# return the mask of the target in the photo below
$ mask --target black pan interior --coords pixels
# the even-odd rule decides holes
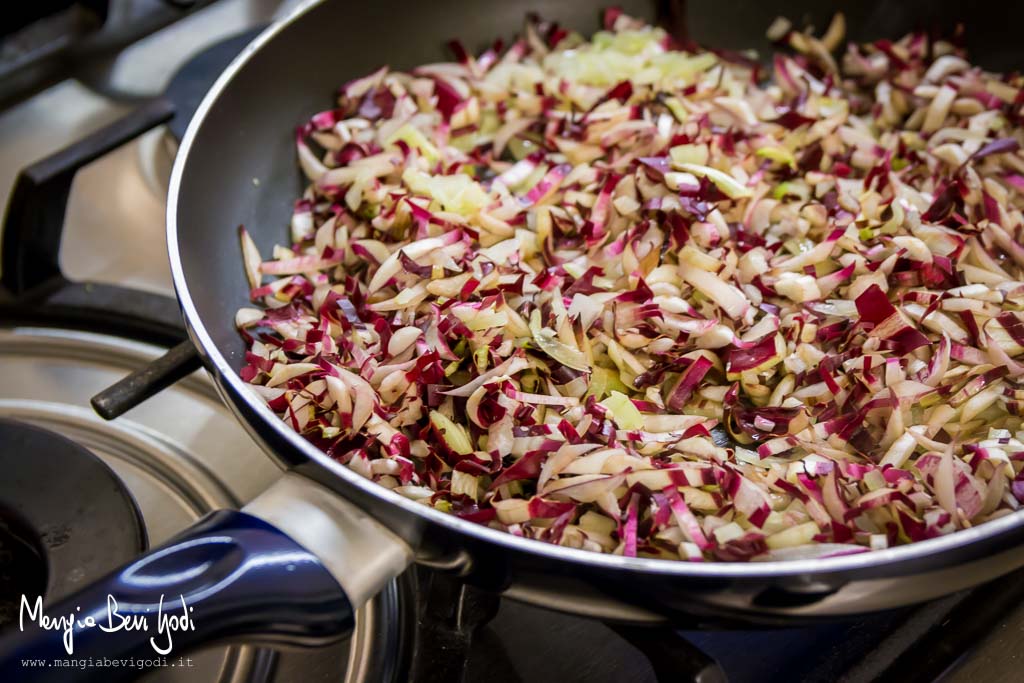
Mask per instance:
[[[200,317],[218,348],[237,370],[244,350],[233,324],[235,310],[247,303],[247,290],[235,227],[244,223],[265,255],[275,243],[286,241],[291,207],[302,188],[294,150],[294,128],[315,112],[331,107],[337,86],[387,63],[397,68],[450,58],[443,45],[457,37],[472,49],[481,49],[498,37],[510,38],[520,30],[525,14],[532,11],[585,33],[597,30],[600,11],[607,3],[579,0],[507,0],[487,3],[450,0],[427,2],[345,2],[332,0],[313,8],[253,54],[211,105],[188,153],[177,202],[178,247],[189,292]],[[847,16],[848,37],[863,40],[894,36],[919,28],[949,32],[958,21],[966,25],[965,37],[973,59],[993,68],[1013,69],[1024,63],[1024,45],[1018,29],[1024,16],[1024,3],[951,0],[867,0],[859,2],[704,0],[655,3],[633,1],[616,3],[631,13],[650,18],[685,15],[690,38],[711,46],[735,49],[753,47],[771,53],[763,33],[774,17],[782,15],[823,28],[836,10],[841,9]]]

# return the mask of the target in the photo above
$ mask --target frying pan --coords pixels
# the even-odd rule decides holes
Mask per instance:
[[[294,152],[293,126],[331,105],[337,85],[386,63],[400,69],[446,58],[442,45],[457,36],[474,50],[518,31],[530,10],[587,34],[596,29],[600,6],[585,0],[511,0],[483,5],[457,0],[422,2],[312,2],[257,37],[229,67],[204,99],[182,142],[171,179],[167,218],[167,239],[174,281],[192,343],[231,408],[255,440],[288,469],[288,475],[243,510],[214,513],[180,536],[46,612],[106,617],[109,594],[118,600],[118,614],[149,615],[150,630],[106,632],[79,623],[74,627],[75,651],[108,658],[150,654],[161,593],[164,615],[181,615],[185,601],[194,630],[174,633],[174,653],[212,639],[238,638],[310,646],[341,637],[351,628],[353,610],[412,562],[456,573],[467,581],[542,606],[608,619],[710,624],[739,621],[772,624],[836,618],[920,602],[998,577],[1024,564],[1024,516],[1015,514],[945,537],[875,552],[813,560],[757,563],[689,563],[605,555],[541,543],[474,524],[402,498],[333,461],[296,434],[253,395],[238,375],[245,349],[232,321],[248,292],[234,227],[243,222],[264,254],[285,238],[293,201],[303,190]],[[621,4],[627,12],[662,22],[704,44],[726,48],[755,48],[769,55],[763,31],[778,14],[823,26],[837,9],[845,12],[851,40],[895,37],[917,28],[949,32],[958,20],[967,21],[966,41],[974,59],[991,68],[1010,69],[1023,63],[1024,46],[1010,34],[1024,12],[1019,4],[982,1],[847,2],[714,0],[656,6],[635,0]],[[47,671],[19,668],[20,658],[63,656],[60,634],[29,629],[0,641],[0,678],[45,679]],[[189,365],[189,352],[179,352],[167,361],[179,371]],[[63,669],[61,681],[80,674]],[[125,673],[105,670],[105,679]]]

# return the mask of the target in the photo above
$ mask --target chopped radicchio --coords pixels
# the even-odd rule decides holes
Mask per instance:
[[[965,65],[960,48],[921,33],[833,52],[843,42],[840,16],[820,39],[783,25],[771,33],[798,52],[773,57],[774,82],[761,80],[758,64],[733,52],[707,52],[612,8],[603,14],[605,32],[589,41],[553,23],[530,17],[521,41],[494,44],[477,57],[453,40],[454,61],[398,72],[384,68],[342,86],[337,101],[296,130],[298,164],[308,181],[276,248],[263,255],[245,228],[239,229],[245,290],[251,301],[234,319],[247,349],[240,375],[284,422],[343,466],[410,500],[471,522],[544,542],[631,557],[730,562],[830,557],[923,540],[980,524],[1024,506],[1024,249],[1020,245],[1024,191],[1021,120],[1010,110],[1024,101],[1019,81]]]

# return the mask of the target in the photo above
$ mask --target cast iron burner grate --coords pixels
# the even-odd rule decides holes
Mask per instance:
[[[838,621],[798,627],[676,630],[666,627],[610,624],[537,609],[462,585],[457,579],[421,571],[417,595],[419,622],[410,679],[419,683],[499,683],[586,680],[590,683],[793,683],[929,683],[942,679],[965,654],[1024,602],[1024,571],[1015,572],[978,588],[918,606]],[[1010,680],[1009,673],[1018,671],[1012,657],[992,663],[990,680]]]

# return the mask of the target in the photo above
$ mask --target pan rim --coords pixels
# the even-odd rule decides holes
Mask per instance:
[[[672,578],[687,578],[765,580],[802,575],[839,575],[909,563],[961,549],[1017,531],[1024,525],[1024,509],[974,527],[943,536],[885,549],[814,559],[756,562],[703,562],[627,557],[560,546],[517,536],[468,521],[412,501],[363,477],[332,459],[293,431],[261,401],[257,400],[214,342],[195,306],[186,280],[178,242],[177,210],[182,182],[194,141],[208,114],[218,101],[221,93],[260,49],[325,0],[309,0],[256,36],[228,66],[203,98],[183,137],[173,165],[168,194],[166,220],[166,238],[173,284],[189,333],[207,368],[224,390],[245,403],[263,423],[251,427],[272,430],[304,457],[363,492],[422,520],[508,551],[621,574],[646,574]]]

